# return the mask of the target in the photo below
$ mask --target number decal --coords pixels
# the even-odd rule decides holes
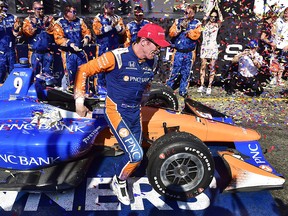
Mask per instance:
[[[16,77],[14,80],[14,86],[16,89],[15,94],[19,94],[21,90],[23,85],[23,81],[21,77]]]

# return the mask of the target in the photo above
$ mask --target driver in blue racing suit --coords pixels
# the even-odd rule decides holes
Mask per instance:
[[[102,72],[106,72],[107,88],[107,95],[105,103],[105,116],[108,123],[121,148],[125,154],[121,162],[116,164],[116,174],[113,178],[111,186],[119,201],[126,205],[130,205],[130,199],[127,190],[126,180],[139,165],[143,157],[143,151],[141,146],[142,140],[141,105],[142,96],[144,91],[153,77],[153,72],[154,56],[160,52],[160,47],[166,47],[170,45],[165,39],[165,33],[163,28],[155,24],[146,24],[138,33],[138,37],[135,43],[126,48],[119,48],[105,53],[99,57],[79,67],[76,77],[75,84],[74,95],[76,107],[76,112],[81,116],[87,116],[88,110],[84,105],[85,88],[86,84],[86,78]]]

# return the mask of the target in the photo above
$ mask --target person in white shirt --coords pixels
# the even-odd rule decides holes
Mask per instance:
[[[249,95],[260,95],[263,91],[263,89],[260,84],[257,78],[258,73],[260,68],[262,64],[263,58],[257,51],[258,46],[258,42],[255,40],[251,40],[248,44],[246,49],[233,57],[232,62],[232,64],[238,63],[238,70],[234,73],[231,75],[231,79],[229,83],[227,84],[229,88],[226,88],[228,94],[231,94],[235,92],[235,88],[238,88],[242,90]]]
[[[287,69],[288,67],[288,7],[286,7],[283,13],[276,21],[272,29],[272,34],[274,38],[272,45],[277,48],[274,51],[274,56],[279,65],[279,70],[278,70],[274,72],[274,76],[276,79],[276,84],[279,85],[284,85],[284,84],[281,79],[283,74],[283,72],[288,73]]]

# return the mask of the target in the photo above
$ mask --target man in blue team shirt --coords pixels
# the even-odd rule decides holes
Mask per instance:
[[[21,28],[19,20],[17,17],[11,14],[7,13],[8,8],[8,4],[7,1],[0,1],[0,84],[4,82],[8,73],[10,73],[14,67],[14,65],[16,62],[16,38],[21,35]]]

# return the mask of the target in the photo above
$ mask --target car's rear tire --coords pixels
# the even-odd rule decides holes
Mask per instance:
[[[149,94],[148,98],[144,104],[146,106],[150,106],[162,108],[167,108],[175,110],[178,110],[178,100],[176,96],[171,88],[160,83],[152,83],[151,86],[150,91],[147,93]]]
[[[160,194],[166,197],[179,200],[185,200],[197,196],[207,188],[212,180],[215,168],[213,158],[211,153],[207,146],[199,139],[193,135],[185,132],[173,132],[165,135],[156,140],[149,149],[147,153],[148,160],[147,175],[150,183],[155,190]]]

